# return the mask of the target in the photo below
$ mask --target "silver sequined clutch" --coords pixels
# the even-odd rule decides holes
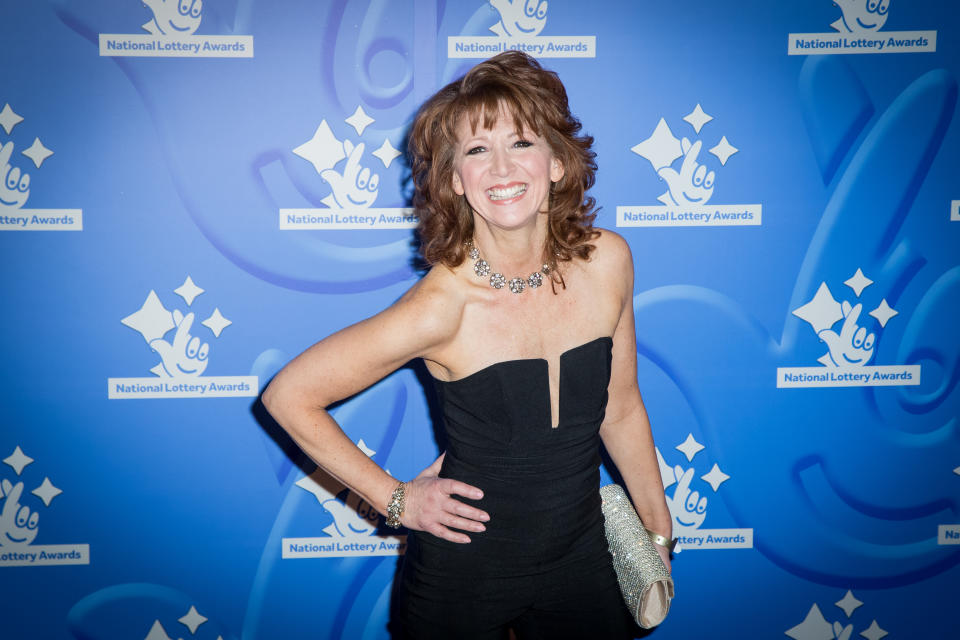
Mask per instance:
[[[614,567],[624,600],[633,617],[640,626],[648,629],[658,625],[666,618],[674,592],[674,583],[665,565],[622,487],[616,484],[609,484],[600,489],[606,536]]]

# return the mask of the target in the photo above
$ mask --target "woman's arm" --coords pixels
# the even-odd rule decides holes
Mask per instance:
[[[633,265],[629,248],[623,240],[614,234],[605,231],[604,236],[610,240],[605,247],[612,255],[607,256],[610,265],[622,284],[622,303],[620,315],[614,335],[611,379],[608,389],[609,395],[606,416],[600,430],[601,437],[609,454],[623,478],[638,514],[645,527],[668,538],[672,538],[672,521],[666,502],[649,421],[637,383],[636,356],[636,342],[633,307]],[[669,552],[658,544],[657,548],[669,568]]]
[[[384,515],[398,483],[357,447],[326,410],[327,406],[357,393],[378,381],[416,357],[428,357],[457,333],[464,304],[448,287],[439,287],[436,281],[452,277],[449,272],[439,273],[433,271],[392,306],[373,317],[346,328],[315,344],[285,366],[263,392],[262,401],[269,412],[305,452],[325,471],[350,488]],[[488,515],[453,498],[453,494],[477,499],[482,495],[479,489],[454,480],[436,478],[440,464],[435,463],[407,484],[402,525],[457,542],[469,542],[469,537],[450,528],[481,532]]]

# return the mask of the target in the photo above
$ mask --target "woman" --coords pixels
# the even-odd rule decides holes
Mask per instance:
[[[630,251],[620,236],[592,228],[594,200],[584,195],[595,179],[591,137],[579,135],[580,124],[569,112],[565,88],[556,76],[522,53],[508,52],[487,60],[431,98],[416,116],[409,143],[424,257],[433,268],[395,304],[379,314],[324,339],[286,366],[263,393],[264,405],[300,446],[322,467],[388,517],[388,525],[401,524],[412,532],[395,593],[396,621],[404,638],[504,638],[511,627],[519,638],[632,638],[634,627],[620,596],[604,536],[598,496],[600,438],[622,475],[645,526],[669,539],[671,528],[649,425],[637,384]],[[359,450],[323,408],[367,387],[414,358],[422,358],[435,380],[449,441],[449,450],[413,480],[400,484]]]

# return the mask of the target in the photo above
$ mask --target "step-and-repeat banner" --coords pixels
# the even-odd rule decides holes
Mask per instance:
[[[391,583],[407,541],[354,493],[315,470],[264,411],[256,395],[283,364],[316,340],[387,307],[418,279],[404,135],[419,104],[479,60],[509,49],[525,50],[559,73],[598,153],[598,225],[622,233],[633,250],[639,381],[652,419],[661,473],[680,546],[674,565],[678,598],[655,638],[943,639],[960,637],[956,597],[960,576],[960,127],[957,121],[960,12],[943,0],[636,1],[514,0],[39,0],[4,3],[0,32],[0,253],[3,257],[0,478],[0,637],[7,639],[387,639]],[[440,451],[431,385],[422,364],[413,363],[333,410],[347,433],[371,458],[401,479],[411,478]]]

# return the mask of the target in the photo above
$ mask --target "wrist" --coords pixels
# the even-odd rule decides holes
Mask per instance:
[[[400,481],[392,493],[386,509],[386,526],[396,529],[400,527],[400,523],[405,507],[405,494],[406,484]]]
[[[650,529],[645,527],[646,532],[649,534],[651,541],[655,544],[665,548],[670,552],[673,552],[678,542],[677,538],[671,538],[662,535]]]

